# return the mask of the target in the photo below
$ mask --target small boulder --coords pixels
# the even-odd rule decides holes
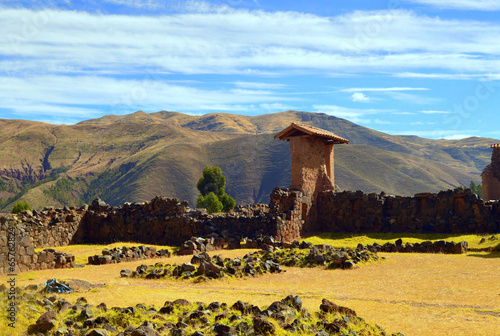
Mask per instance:
[[[42,334],[47,332],[55,327],[56,319],[56,314],[54,310],[49,310],[43,314],[39,317],[35,324],[29,326],[28,329],[28,334],[35,334],[42,333]]]
[[[141,326],[132,331],[131,336],[161,336],[161,334],[157,331],[149,326]]]
[[[274,335],[276,330],[276,329],[275,325],[268,320],[263,318],[258,317],[254,317],[253,320],[253,326],[256,334],[263,335],[269,334]]]
[[[102,329],[93,329],[85,336],[107,336],[109,335],[107,331]]]

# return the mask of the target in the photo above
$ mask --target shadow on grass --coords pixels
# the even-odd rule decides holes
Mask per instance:
[[[488,254],[470,253],[468,253],[467,256],[470,257],[476,257],[489,259],[490,258],[500,258],[500,252],[492,252]]]
[[[449,233],[438,233],[440,234],[432,233],[353,233],[349,234],[349,233],[344,234],[338,233],[321,233],[315,236],[326,239],[341,239],[352,238],[361,236],[365,236],[368,238],[382,240],[391,240],[398,239],[411,238],[425,240],[445,240],[457,237],[461,237],[469,234],[463,233],[459,233],[455,234]],[[483,236],[488,236],[491,234],[486,234]]]
[[[500,258],[500,245],[499,243],[496,247],[492,248],[492,250],[488,253],[469,253],[466,255],[470,257],[489,258]]]

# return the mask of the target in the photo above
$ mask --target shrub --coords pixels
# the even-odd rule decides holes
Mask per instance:
[[[31,208],[28,202],[26,201],[17,201],[12,210],[12,213],[16,214],[24,210],[31,210]]]
[[[201,195],[198,197],[196,207],[200,208],[204,208],[207,209],[208,213],[214,213],[221,212],[224,208],[223,204],[216,195],[212,192],[211,191],[208,195],[204,196]]]
[[[224,193],[219,199],[221,202],[223,206],[223,210],[227,212],[234,208],[236,205],[236,201],[229,195]]]

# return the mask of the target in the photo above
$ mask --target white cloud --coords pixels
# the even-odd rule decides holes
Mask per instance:
[[[277,83],[272,83],[252,82],[234,82],[233,84],[238,87],[240,88],[249,89],[272,90],[280,89],[285,87],[288,85]]]
[[[50,9],[40,10],[2,7],[0,14],[0,108],[22,110],[16,102],[23,101],[30,110],[47,111],[48,107],[72,110],[81,114],[83,105],[94,111],[111,104],[120,108],[158,110],[162,109],[244,111],[251,110],[260,104],[279,104],[313,92],[279,93],[282,86],[254,78],[284,74],[347,76],[369,72],[410,76],[432,70],[443,74],[456,72],[479,74],[490,74],[500,80],[500,43],[500,25],[496,23],[422,16],[406,10],[376,11],[357,11],[333,17],[323,17],[306,13],[253,11],[191,1],[173,14],[144,16],[130,15],[110,15]],[[166,74],[195,74],[240,75],[242,79],[232,89],[202,89],[194,85],[164,81]],[[392,98],[418,103],[436,102],[435,98],[410,95],[405,91],[425,91],[425,88],[390,87],[386,88],[352,88],[353,97],[375,99],[364,94],[370,92],[390,93]],[[107,0],[129,6],[134,6],[133,0]],[[366,31],[374,24],[380,28],[375,32]],[[148,1],[140,0],[135,6],[145,5]],[[344,110],[340,113],[357,114]]]
[[[394,124],[394,122],[393,122],[379,119],[375,119],[374,122],[375,124],[384,125]]]
[[[396,73],[392,75],[395,77],[402,78],[415,78],[430,79],[453,80],[500,80],[500,74],[496,73],[496,74],[487,73],[483,74],[465,74],[457,73],[453,74],[437,73],[423,73],[405,72],[400,73]]]
[[[426,91],[430,89],[426,88],[421,88],[401,87],[390,87],[386,88],[351,88],[339,90],[342,92],[386,92],[405,91]]]
[[[497,11],[500,10],[500,2],[497,0],[403,0],[403,1],[433,6],[440,8],[450,9],[465,10],[493,11]]]
[[[104,2],[119,5],[135,8],[140,9],[156,10],[159,9],[164,8],[164,3],[163,1],[153,0],[104,0]]]
[[[475,21],[447,20],[422,16],[404,10],[356,12],[331,18],[295,12],[274,12],[239,10],[223,7],[206,6],[194,4],[189,7],[192,11],[169,15],[149,16],[103,15],[72,11],[13,9],[5,8],[0,13],[0,30],[4,33],[0,43],[0,54],[8,57],[0,65],[3,69],[14,66],[13,72],[39,72],[42,68],[56,73],[58,69],[70,69],[63,71],[105,71],[109,73],[136,73],[144,70],[144,64],[164,72],[208,74],[246,74],[250,68],[256,74],[298,70],[349,74],[370,71],[402,72],[422,68],[433,68],[464,72],[483,71],[500,72],[500,60],[496,58],[500,51],[497,41],[500,31],[499,24]],[[374,23],[380,26],[377,34],[358,36]],[[11,59],[23,60],[19,64]]]
[[[355,92],[352,97],[352,101],[361,101],[363,100],[355,100],[354,94],[355,95],[359,96],[359,99],[364,98],[359,95],[365,95],[360,92],[371,92],[385,94],[393,99],[405,101],[410,102],[417,104],[430,104],[439,101],[439,99],[430,97],[426,97],[419,95],[405,93],[405,91],[428,91],[428,88],[397,87],[375,88],[371,88],[349,88],[340,90],[340,92]]]
[[[448,111],[444,111],[428,110],[423,110],[425,111],[420,111],[421,113],[428,114],[449,114],[452,112]]]
[[[290,101],[295,99],[289,97],[283,98],[268,91],[244,89],[201,89],[179,84],[173,84],[146,77],[142,80],[120,80],[91,76],[52,76],[36,76],[25,78],[16,78],[0,77],[0,86],[1,108],[10,109],[16,113],[22,115],[29,113],[38,113],[55,116],[66,115],[70,116],[93,117],[102,114],[100,106],[111,106],[112,113],[122,113],[133,112],[140,109],[153,112],[165,109],[192,111],[250,111],[255,110],[254,104],[276,104],[281,101]],[[84,108],[77,106],[84,104],[88,107]],[[27,100],[26,92],[30,92]]]
[[[367,102],[371,99],[364,94],[360,92],[356,92],[352,94],[351,98],[353,102]]]
[[[434,122],[424,122],[418,121],[416,122],[411,122],[410,125],[434,125],[438,123]]]
[[[432,130],[422,131],[408,130],[406,131],[391,132],[391,134],[398,135],[413,135],[427,138],[438,139],[456,140],[476,136],[475,134],[479,132],[478,130],[463,130],[459,131],[455,130]]]
[[[440,98],[436,98],[419,95],[400,92],[395,91],[393,92],[387,92],[387,96],[388,95],[393,99],[407,102],[408,103],[423,105],[432,104],[440,101],[441,99]]]
[[[284,111],[293,110],[294,108],[293,106],[285,104],[279,103],[265,103],[263,104],[259,104],[259,107],[267,112],[280,112]]]
[[[360,109],[350,108],[334,105],[313,105],[314,112],[325,113],[336,117],[348,119],[349,121],[357,123],[371,123],[373,120],[365,118],[368,116],[372,116],[388,113],[393,111],[392,110],[386,109]]]

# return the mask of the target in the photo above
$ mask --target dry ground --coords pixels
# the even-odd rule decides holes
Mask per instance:
[[[127,307],[141,302],[162,307],[164,301],[184,298],[193,301],[211,302],[216,301],[232,303],[239,299],[259,305],[266,305],[289,294],[297,294],[301,296],[306,307],[313,311],[317,311],[322,298],[327,298],[337,303],[351,308],[368,321],[379,324],[388,332],[402,332],[405,336],[440,335],[476,336],[481,335],[500,336],[500,255],[478,253],[466,255],[399,254],[379,254],[388,260],[352,270],[332,270],[287,268],[285,273],[245,279],[218,280],[196,284],[190,282],[174,280],[152,280],[120,278],[119,271],[124,268],[134,269],[142,263],[156,263],[159,259],[102,266],[87,266],[75,269],[39,271],[20,274],[17,279],[19,285],[43,282],[50,278],[67,279],[81,279],[96,283],[106,283],[105,288],[67,295],[69,300],[73,300],[84,295],[91,304],[107,303],[108,307],[115,306]],[[227,258],[243,255],[250,250],[218,251]],[[190,256],[161,259],[169,263],[188,261]],[[6,278],[0,278],[1,283],[5,283]]]

